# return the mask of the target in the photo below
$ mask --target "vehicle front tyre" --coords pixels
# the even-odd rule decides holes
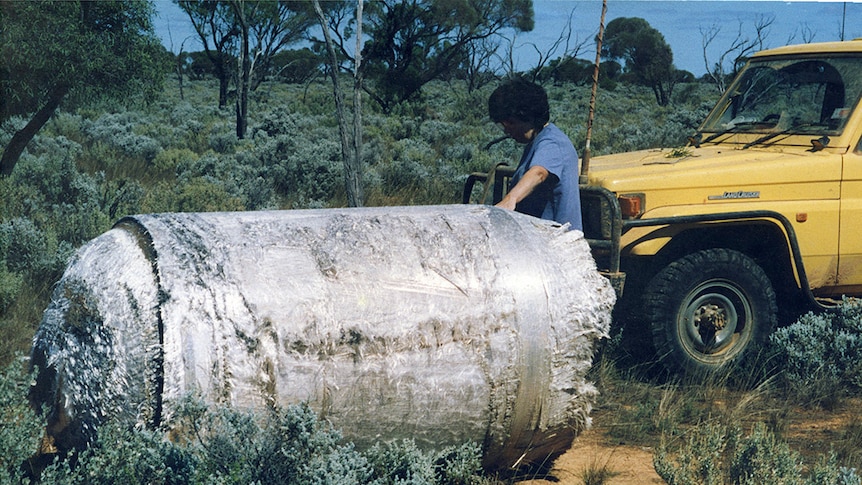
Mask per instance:
[[[754,260],[740,252],[728,249],[709,249],[692,253],[673,262],[657,273],[644,291],[644,310],[646,320],[651,329],[657,355],[670,370],[691,373],[713,372],[732,364],[739,363],[756,351],[766,341],[776,322],[777,312],[775,293],[768,276]]]

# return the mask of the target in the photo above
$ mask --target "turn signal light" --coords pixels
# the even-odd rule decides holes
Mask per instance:
[[[623,218],[634,218],[638,217],[644,213],[645,203],[645,195],[640,193],[636,194],[624,194],[618,196],[621,212]]]

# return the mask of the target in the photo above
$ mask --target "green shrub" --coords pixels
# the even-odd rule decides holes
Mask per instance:
[[[182,403],[174,428],[173,441],[168,441],[162,432],[123,429],[114,424],[103,427],[94,446],[78,454],[75,460],[67,460],[48,468],[41,476],[49,483],[212,484],[373,484],[378,485],[411,484],[446,485],[480,483],[479,450],[475,444],[449,448],[439,453],[419,451],[411,441],[377,446],[364,453],[356,451],[352,444],[342,442],[340,434],[318,419],[307,406],[299,405],[277,408],[264,415],[222,407],[213,410],[194,398],[187,398]]]
[[[199,157],[195,152],[187,148],[171,148],[160,152],[156,155],[153,161],[153,168],[160,173],[169,174],[175,174],[178,166],[185,164],[189,164]]]
[[[837,455],[833,452],[831,452],[822,458],[812,467],[807,480],[806,485],[862,485],[862,479],[857,474],[855,469],[838,465]]]
[[[750,435],[744,436],[739,428],[713,423],[702,423],[689,431],[686,443],[673,451],[663,443],[654,457],[654,465],[657,473],[671,485],[693,485],[698,484],[711,485],[734,484],[801,484],[802,467],[798,455],[788,449],[786,444],[778,442],[762,423],[757,423]]]
[[[23,278],[20,274],[8,270],[5,263],[0,260],[0,313],[5,312],[14,302],[18,296],[23,282]]]
[[[19,217],[0,224],[0,254],[4,255],[6,264],[13,272],[32,272],[41,265],[47,245],[45,234],[37,228],[33,221],[23,217]]]
[[[310,131],[314,128],[325,124],[325,119],[331,116],[304,114],[292,111],[285,106],[277,106],[271,111],[263,116],[259,124],[255,125],[255,136],[276,137],[280,135],[295,136],[299,136]]]
[[[78,453],[73,458],[56,462],[42,471],[40,476],[42,483],[50,483],[76,485],[108,485],[120,483],[131,485],[187,484],[194,483],[195,458],[185,449],[165,439],[162,433],[142,429],[136,430],[110,423],[100,428],[97,441],[89,448]]]
[[[182,400],[171,426],[170,440],[164,432],[136,429],[109,423],[100,428],[98,438],[92,446],[46,468],[41,474],[42,483],[91,484],[262,484],[317,485],[321,484],[420,485],[448,485],[489,483],[480,470],[480,448],[474,444],[449,447],[439,452],[419,450],[412,441],[377,445],[364,452],[357,451],[352,444],[343,442],[339,433],[317,417],[306,404],[278,407],[262,413],[246,412],[227,407],[211,408],[192,396]],[[13,450],[7,456],[27,457],[22,450]],[[0,406],[3,396],[10,395],[0,382]],[[16,483],[17,476],[10,471],[8,475],[12,481],[0,483]],[[30,445],[37,441],[28,437]],[[31,414],[30,423],[36,423]]]
[[[0,371],[0,427],[0,485],[26,483],[24,470],[29,459],[37,450],[43,427],[35,414],[27,402],[26,396],[30,377],[24,370],[24,360],[16,359]]]
[[[663,442],[654,456],[655,471],[670,485],[755,485],[766,484],[793,485],[848,485],[861,483],[855,469],[839,466],[835,453],[830,453],[807,471],[799,454],[791,450],[787,444],[781,441],[762,423],[755,423],[750,433],[746,436],[738,426],[727,426],[713,422],[704,422],[690,429],[685,443],[674,448]]]
[[[38,203],[46,206],[68,202],[74,202],[89,195],[85,191],[89,188],[77,168],[75,160],[83,154],[82,146],[64,137],[60,136],[51,138],[41,137],[36,137],[35,142],[26,154],[22,156],[11,176],[11,180],[20,185],[33,188],[41,199],[30,203]],[[32,207],[42,209],[48,207]]]
[[[55,281],[63,271],[66,261],[73,251],[70,244],[63,241],[58,242],[55,234],[51,231],[45,231],[37,227],[33,221],[24,217],[19,217],[0,224],[0,255],[3,255],[8,270],[38,281]]]
[[[139,127],[153,125],[154,123],[141,113],[136,111],[126,111],[119,113],[110,113],[104,114],[95,120],[87,120],[82,123],[82,130],[92,141],[101,142],[118,150],[130,158],[142,159],[151,162],[162,148],[158,141],[144,134],[140,134],[136,131]]]
[[[182,181],[180,184],[173,186],[169,192],[161,192],[161,198],[153,203],[145,205],[147,212],[160,212],[167,211],[190,212],[239,211],[245,209],[242,199],[229,193],[225,185],[209,177],[201,176]]]
[[[104,232],[111,224],[107,210],[117,199],[106,183],[105,174],[97,173],[92,175],[82,172],[77,168],[74,157],[82,150],[79,145],[62,137],[45,140],[40,138],[34,153],[23,156],[9,180],[12,193],[9,198],[14,207],[6,214],[9,218],[25,216],[33,221],[39,229],[47,235],[54,235],[60,243],[64,241],[76,246]],[[128,190],[138,185],[135,181],[126,186],[127,195],[132,197],[131,204],[135,206],[141,191]]]
[[[55,113],[46,125],[41,132],[41,136],[61,136],[80,143],[83,137],[82,130],[83,117],[78,113],[73,113],[61,111]]]
[[[355,483],[366,483],[369,475],[367,464],[357,456],[350,445],[341,444],[339,434],[320,422],[308,407],[300,405],[275,409],[264,417],[228,408],[210,409],[193,399],[185,399],[177,424],[190,432],[185,438],[197,460],[196,483],[207,483],[215,480],[219,483],[298,483],[315,483],[315,477],[325,470],[336,474],[334,484],[353,476]]]
[[[459,446],[448,447],[438,452],[421,451],[411,439],[402,441],[376,445],[366,452],[374,476],[380,485],[399,485],[444,484],[448,485],[478,483],[481,477],[480,451],[477,445],[470,443]]]
[[[725,483],[728,449],[733,450],[740,437],[740,430],[713,423],[703,423],[691,430],[685,444],[675,451],[671,451],[665,443],[657,451],[654,457],[654,465],[657,473],[671,485],[701,484],[706,485],[721,485]]]
[[[239,141],[236,135],[233,131],[228,131],[233,129],[227,125],[222,125],[212,132],[209,137],[208,144],[210,149],[217,153],[226,154],[233,153]]]
[[[303,137],[280,135],[268,139],[256,152],[260,165],[267,167],[266,176],[275,191],[289,202],[291,208],[303,208],[311,206],[323,207],[343,189],[343,164],[341,160],[341,148],[334,133],[330,136]]]
[[[438,150],[452,143],[452,141],[457,139],[463,128],[459,120],[457,119],[450,121],[443,121],[432,119],[420,123],[418,137]]]
[[[791,325],[777,329],[770,338],[772,348],[777,354],[788,388],[793,394],[807,403],[825,405],[835,402],[842,391],[850,387],[859,388],[862,382],[862,308],[860,302],[846,299],[834,312],[807,313]]]
[[[784,484],[790,485],[803,483],[801,478],[802,466],[801,460],[797,453],[791,451],[786,443],[777,440],[774,434],[768,430],[763,423],[756,423],[751,434],[738,441],[738,446],[735,450],[729,471],[730,483],[743,485]]]
[[[378,170],[382,176],[384,191],[388,193],[392,193],[404,188],[413,188],[422,186],[424,182],[430,182],[432,176],[430,170],[436,158],[436,154],[429,145],[419,140],[411,139],[404,139],[395,143],[395,149],[393,159],[388,163],[379,165]]]

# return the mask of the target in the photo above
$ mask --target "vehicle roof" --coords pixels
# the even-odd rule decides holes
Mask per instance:
[[[862,53],[862,38],[846,41],[826,42],[791,45],[760,51],[754,54],[751,58],[757,58],[767,56],[818,53],[816,54],[831,53]]]

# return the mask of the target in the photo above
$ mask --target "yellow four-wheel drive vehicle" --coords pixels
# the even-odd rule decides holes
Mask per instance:
[[[794,317],[800,310],[830,306],[844,295],[862,295],[862,106],[862,40],[843,42],[797,45],[763,51],[753,55],[685,148],[640,151],[592,158],[581,191],[584,231],[600,269],[611,279],[621,297],[616,313],[626,325],[643,324],[627,332],[642,331],[644,345],[651,339],[658,357],[672,368],[687,371],[714,370],[739,361],[755,352],[784,314]],[[491,176],[498,196],[502,193],[509,170],[499,167]],[[466,200],[474,182],[487,176],[474,173],[464,190]]]

